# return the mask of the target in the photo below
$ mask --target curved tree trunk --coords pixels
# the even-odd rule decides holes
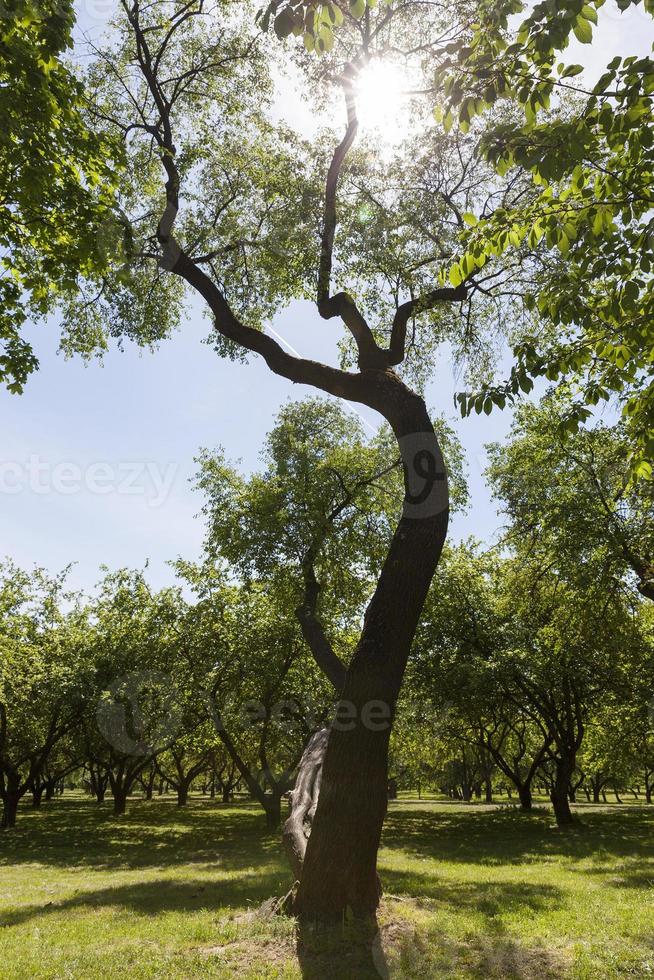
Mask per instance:
[[[347,673],[341,698],[347,709],[348,724],[332,723],[325,752],[318,802],[307,847],[295,908],[304,919],[339,920],[349,907],[357,916],[374,916],[380,895],[376,864],[382,826],[387,807],[388,749],[392,720],[411,645],[419,618],[446,536],[448,514],[446,476],[438,444],[421,399],[417,399],[424,414],[409,430],[421,434],[420,450],[401,444],[405,461],[407,492],[404,515],[397,528],[374,594],[366,612],[363,631]],[[438,504],[431,498],[428,515],[422,517],[420,496],[412,496],[416,473],[423,477],[429,466],[434,474],[431,491],[437,483]],[[428,425],[431,437],[424,430]]]
[[[329,730],[325,728],[318,731],[309,740],[299,764],[295,786],[291,793],[290,814],[284,824],[282,839],[295,881],[299,882],[301,878],[308,838],[310,834],[319,796],[323,762],[329,736]]]

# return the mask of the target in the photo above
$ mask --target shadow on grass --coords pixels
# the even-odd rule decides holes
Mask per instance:
[[[141,916],[156,916],[163,912],[192,912],[204,909],[221,910],[239,909],[249,905],[256,907],[272,894],[279,893],[283,885],[283,876],[278,872],[253,872],[249,874],[241,874],[233,878],[214,881],[204,879],[177,881],[164,878],[137,883],[80,892],[73,897],[62,901],[36,905],[26,905],[0,915],[0,927],[17,926],[36,917],[79,911],[87,911],[103,907],[123,909]]]
[[[466,911],[471,910],[479,912],[487,919],[487,928],[492,933],[504,932],[504,926],[500,919],[500,915],[527,909],[535,913],[551,908],[559,908],[565,899],[564,891],[555,885],[508,881],[469,881],[457,882],[440,878],[438,874],[386,869],[383,875],[384,885],[390,896],[419,896],[418,904],[430,910],[440,906]]]
[[[569,974],[569,961],[563,953],[536,945],[528,946],[508,937],[491,935],[482,936],[476,935],[463,940],[432,933],[426,935],[406,930],[399,940],[384,941],[389,966],[386,973],[380,976],[393,977],[465,977],[473,980],[560,980]]]
[[[503,884],[495,888],[486,884],[440,889],[439,900],[485,911],[488,917],[483,933],[463,938],[452,938],[435,929],[417,929],[409,917],[405,917],[407,907],[429,904],[422,901],[404,900],[389,896],[383,901],[381,930],[371,923],[367,930],[349,924],[331,928],[302,925],[298,929],[297,956],[304,980],[374,980],[399,977],[465,977],[483,980],[559,980],[569,972],[565,953],[538,945],[526,945],[507,934],[502,923],[491,918],[493,914],[515,906],[536,911],[559,901],[562,893],[556,887]]]
[[[654,860],[654,808],[626,808],[616,812],[584,810],[579,823],[569,830],[559,830],[554,826],[550,812],[540,810],[525,814],[516,809],[446,811],[427,808],[405,812],[391,807],[384,826],[383,847],[400,850],[418,857],[430,857],[438,860],[489,865],[523,864],[561,857],[573,860],[595,859],[638,858],[645,866]]]
[[[339,926],[320,926],[310,923],[298,923],[296,953],[302,976],[306,980],[376,980],[390,976],[387,960],[380,939],[380,933],[376,921],[365,923],[345,923]]]
[[[15,831],[0,833],[0,865],[26,862],[65,867],[88,867],[97,870],[124,868],[168,867],[191,863],[236,870],[282,860],[278,836],[266,833],[264,812],[254,804],[225,805],[202,799],[190,801],[186,808],[178,809],[173,800],[130,801],[126,815],[118,818],[113,816],[110,802],[101,805],[82,799],[71,798],[54,801],[36,810],[26,807],[20,812]]]

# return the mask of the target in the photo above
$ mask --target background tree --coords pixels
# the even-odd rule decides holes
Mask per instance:
[[[2,250],[2,270],[0,274],[0,380],[15,392],[21,391],[30,372],[37,366],[36,356],[21,330],[27,318],[40,317],[52,309],[55,299],[74,285],[80,273],[100,272],[108,266],[110,242],[120,225],[114,207],[115,178],[124,158],[121,142],[97,125],[91,127],[85,115],[85,87],[65,62],[66,50],[72,46],[73,0],[6,0],[0,19],[0,116],[3,130],[0,139],[0,246]]]
[[[439,729],[453,743],[458,743],[457,752],[462,757],[462,746],[468,745],[468,755],[481,753],[497,767],[506,780],[515,786],[522,808],[530,811],[532,804],[532,785],[552,741],[549,730],[542,730],[534,721],[520,698],[516,699],[510,692],[512,666],[506,658],[506,617],[499,604],[498,583],[501,579],[503,563],[497,554],[480,552],[475,544],[465,544],[449,551],[434,581],[412,656],[409,687],[431,702],[435,711],[440,712]]]
[[[74,597],[65,591],[66,572],[52,578],[39,568],[28,574],[10,563],[5,563],[0,571],[0,796],[3,804],[2,827],[11,828],[15,825],[19,800],[33,787],[39,788],[46,777],[46,769],[58,744],[71,732],[79,718],[82,698],[91,679],[79,634],[79,616],[75,605],[69,613],[64,611],[65,604],[74,601]]]
[[[516,364],[508,384],[482,390],[490,405],[529,389],[533,376],[571,382],[579,396],[570,406],[567,423],[572,430],[600,400],[615,398],[620,402],[632,442],[635,474],[650,477],[654,447],[652,361],[652,253],[650,185],[653,155],[653,96],[654,62],[651,57],[615,56],[600,77],[587,82],[580,78],[583,67],[558,60],[573,35],[583,43],[592,43],[594,26],[603,15],[603,1],[527,5],[520,0],[495,0],[478,6],[478,18],[468,33],[452,43],[448,56],[439,64],[439,82],[445,81],[446,123],[456,118],[465,129],[473,118],[506,98],[524,113],[522,126],[497,121],[483,137],[484,156],[503,174],[520,171],[530,174],[539,194],[482,221],[472,231],[464,262],[483,254],[498,254],[527,242],[557,248],[565,259],[536,281],[528,299],[551,328],[520,335],[515,345]],[[624,0],[617,5],[624,11],[637,4]],[[470,400],[462,399],[463,411],[469,410]],[[557,108],[548,113],[552,97]]]
[[[86,640],[95,668],[95,696],[87,702],[85,721],[86,762],[96,782],[106,776],[114,801],[114,815],[119,816],[125,812],[128,796],[141,775],[158,755],[174,743],[184,725],[180,700],[183,687],[175,670],[180,661],[179,632],[186,608],[178,589],[170,588],[152,594],[141,572],[121,570],[106,575],[96,595],[86,608],[88,626]]]

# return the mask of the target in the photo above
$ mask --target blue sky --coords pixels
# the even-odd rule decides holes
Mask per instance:
[[[209,326],[195,306],[178,332],[154,354],[129,346],[88,365],[58,356],[56,322],[33,327],[31,331],[41,366],[20,398],[0,390],[3,433],[0,452],[0,552],[26,567],[36,563],[55,570],[75,561],[71,582],[90,589],[99,577],[99,565],[140,567],[148,559],[150,580],[156,587],[173,580],[166,562],[178,556],[197,557],[202,540],[201,497],[189,485],[196,468],[193,461],[200,448],[222,445],[230,458],[241,459],[246,470],[256,466],[263,439],[280,404],[316,391],[291,384],[273,375],[258,357],[245,366],[222,361],[202,342]],[[472,499],[468,514],[453,519],[453,537],[472,535],[491,541],[502,522],[483,482],[484,443],[503,438],[510,424],[509,411],[465,420],[456,419],[452,398],[457,385],[447,360],[428,391],[430,405],[453,421],[465,448]],[[609,8],[604,29],[591,47],[576,45],[565,58],[589,65],[589,73],[618,53],[646,53],[654,39],[653,20],[638,9],[626,17]],[[320,320],[311,304],[295,304],[273,322],[273,329],[301,354],[333,360],[338,332],[334,325]],[[86,0],[79,23],[93,31],[100,28],[112,5],[105,0]],[[364,413],[370,425],[378,423],[372,412]]]

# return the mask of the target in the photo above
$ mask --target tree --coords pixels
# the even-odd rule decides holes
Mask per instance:
[[[190,788],[195,779],[206,771],[210,761],[211,749],[210,744],[211,730],[208,726],[206,731],[195,730],[192,735],[184,735],[176,740],[172,746],[158,756],[152,770],[159,775],[162,779],[177,791],[177,805],[181,807],[186,806]],[[154,774],[148,789],[151,797]]]
[[[446,121],[468,126],[470,120],[506,98],[524,114],[522,126],[498,120],[484,136],[484,155],[502,173],[521,171],[531,174],[538,196],[492,216],[472,229],[467,255],[503,253],[525,242],[557,248],[565,259],[536,281],[528,300],[549,323],[551,328],[520,335],[515,346],[516,365],[508,384],[488,387],[483,393],[491,404],[514,396],[535,377],[571,382],[578,393],[565,422],[572,431],[598,401],[618,397],[632,441],[634,474],[649,477],[654,446],[652,360],[653,249],[650,187],[654,148],[653,129],[654,61],[649,57],[614,57],[599,78],[588,83],[578,79],[584,68],[557,60],[573,36],[590,45],[604,0],[538,3],[531,8],[521,0],[495,0],[478,6],[478,18],[469,33],[453,42],[439,69],[440,82],[445,82]],[[633,6],[631,0],[618,0],[621,11]],[[556,109],[548,112],[552,95],[558,100]],[[464,413],[470,403],[462,398]],[[515,16],[528,14],[520,23]]]
[[[489,754],[519,790],[523,807],[530,808],[532,784],[544,773],[551,776],[551,796],[558,825],[567,827],[572,821],[569,797],[588,723],[607,699],[626,702],[633,674],[640,676],[651,662],[651,648],[646,631],[618,586],[607,592],[604,580],[590,575],[582,583],[557,568],[555,557],[546,563],[542,555],[532,556],[526,547],[503,559],[493,554],[478,556],[464,548],[439,569],[418,639],[412,671],[422,690],[435,692],[452,712],[451,729],[460,737],[472,741]]]
[[[542,730],[533,720],[521,699],[512,696],[510,675],[512,668],[506,654],[506,615],[499,603],[498,583],[502,580],[503,563],[495,553],[480,553],[477,546],[469,543],[448,551],[433,583],[411,660],[409,689],[431,703],[441,734],[457,744],[457,751],[467,744],[469,755],[481,752],[516,788],[522,809],[529,811],[532,806],[532,785],[553,741],[549,729]],[[464,754],[461,765],[466,768]]]
[[[268,84],[263,37],[250,38],[237,16],[207,9],[202,2],[145,4],[123,0],[111,48],[101,51],[92,70],[94,112],[125,136],[128,164],[120,195],[130,228],[128,265],[122,248],[111,273],[79,283],[98,303],[72,304],[68,312],[69,346],[88,351],[94,339],[119,331],[146,344],[166,336],[190,292],[204,301],[212,322],[212,339],[220,353],[235,357],[260,355],[272,371],[289,380],[373,408],[390,424],[406,469],[404,506],[363,619],[359,639],[346,670],[325,635],[315,634],[338,676],[339,695],[352,706],[357,719],[351,731],[331,730],[323,767],[322,785],[297,898],[297,908],[304,916],[340,920],[347,906],[364,915],[373,914],[379,899],[376,858],[386,804],[388,738],[412,640],[446,534],[449,502],[443,453],[421,393],[408,384],[429,375],[440,343],[453,339],[458,352],[479,351],[485,324],[499,307],[508,315],[507,283],[530,278],[529,262],[469,268],[464,281],[438,285],[438,274],[447,267],[466,212],[485,202],[509,200],[523,192],[515,183],[501,188],[479,161],[474,141],[446,137],[425,126],[412,145],[408,139],[389,172],[371,140],[356,153],[356,77],[367,61],[393,50],[421,74],[425,49],[435,53],[462,28],[448,7],[415,2],[360,18],[358,8],[344,18],[343,47],[332,51],[329,72],[307,63],[307,85],[345,95],[346,132],[335,148],[307,144],[265,118],[263,100]],[[295,297],[313,296],[319,317],[342,322],[352,369],[334,367],[290,354],[262,326],[272,313]],[[385,704],[390,724],[375,730],[365,723],[371,703]],[[408,209],[399,190],[409,181],[413,189]],[[336,207],[344,187],[348,193],[347,206]],[[319,88],[331,73],[336,85]]]
[[[490,465],[486,474],[494,493],[510,522],[507,539],[528,542],[532,551],[550,555],[573,576],[601,575],[609,589],[615,581],[633,582],[642,596],[654,600],[654,570],[650,561],[654,545],[654,516],[652,482],[644,480],[633,483],[630,479],[630,439],[622,422],[609,427],[600,423],[564,437],[560,430],[560,418],[565,414],[567,401],[548,397],[538,406],[524,405],[516,412],[509,441],[489,447]]]
[[[123,570],[105,575],[97,594],[86,607],[85,643],[94,667],[94,694],[86,703],[83,733],[85,760],[91,775],[91,784],[100,802],[108,781],[114,801],[114,814],[119,817],[125,812],[128,796],[141,775],[159,754],[172,746],[183,731],[183,711],[180,705],[185,688],[182,656],[180,650],[180,627],[184,620],[186,605],[178,589],[170,588],[152,594],[142,573]]]
[[[199,485],[207,496],[208,554],[225,559],[245,577],[258,576],[287,581],[285,602],[294,608],[307,646],[332,685],[332,698],[337,698],[342,684],[342,665],[350,661],[363,616],[390,541],[402,497],[400,458],[386,431],[366,442],[358,419],[325,400],[311,399],[283,408],[265,444],[266,468],[245,480],[218,454],[203,454]],[[310,742],[300,768],[291,810],[302,809],[302,818],[292,812],[285,834],[296,878],[301,867],[317,799],[325,737],[317,737]],[[458,444],[447,426],[440,420],[436,424],[450,462],[453,506],[462,507],[467,496]],[[340,702],[347,713],[347,702]]]
[[[76,606],[68,614],[63,611],[64,604],[75,599],[65,591],[65,574],[50,578],[41,568],[27,573],[6,562],[0,570],[0,796],[3,804],[2,828],[11,828],[15,825],[19,801],[30,789],[41,785],[54,750],[76,725],[80,715],[82,698],[89,685],[90,674],[80,641],[78,612]]]
[[[311,719],[314,712],[320,717],[325,713],[324,683],[312,661],[307,664],[306,647],[292,611],[298,598],[281,578],[259,580],[229,585],[208,563],[199,568],[185,564],[181,570],[198,597],[189,614],[186,629],[191,651],[197,651],[208,665],[202,685],[202,702],[213,724],[207,727],[204,744],[205,759],[209,758],[217,739],[252,796],[263,808],[269,830],[277,830],[281,819],[281,799],[293,784],[293,774],[302,753],[303,745],[311,731]],[[170,752],[179,754],[180,746],[176,745]],[[225,784],[228,791],[233,779]]]
[[[12,391],[19,393],[38,361],[21,330],[27,317],[40,317],[52,309],[55,298],[71,288],[81,271],[88,273],[107,268],[106,247],[120,226],[114,206],[115,177],[124,157],[120,142],[98,127],[91,128],[85,116],[84,86],[63,60],[67,49],[72,45],[73,0],[6,0],[0,19],[0,115],[3,124],[0,139],[0,245],[3,254],[0,281],[0,380]]]
[[[608,592],[588,585],[583,589],[538,562],[534,565],[522,552],[506,566],[502,605],[506,615],[507,651],[507,694],[517,705],[521,705],[549,742],[546,754],[554,769],[551,797],[558,825],[564,827],[573,821],[569,805],[569,792],[590,716],[608,692],[620,692],[628,687],[628,675],[633,666],[650,656],[649,648],[619,590]]]

